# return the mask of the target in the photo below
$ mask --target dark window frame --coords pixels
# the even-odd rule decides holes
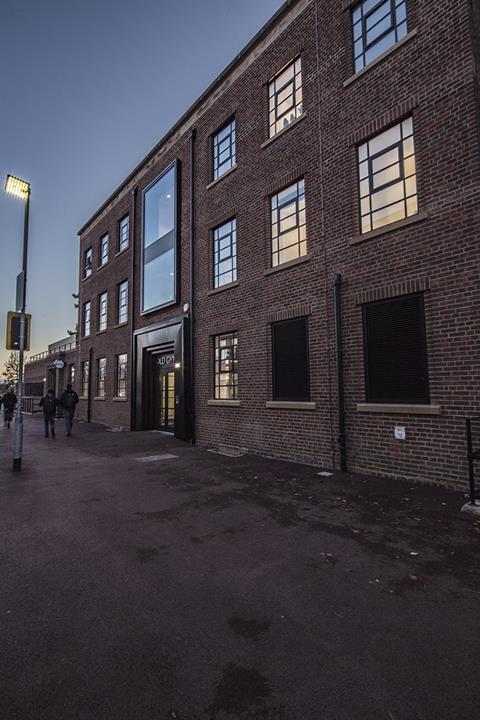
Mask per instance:
[[[108,291],[101,292],[98,297],[98,331],[101,332],[107,330],[108,324]],[[104,312],[101,311],[104,309]],[[104,327],[101,326],[104,324]]]
[[[127,396],[128,363],[128,353],[121,353],[116,355],[115,372],[115,397],[122,398],[126,398]],[[125,367],[124,376],[125,377],[121,377],[120,372],[121,367]],[[122,358],[125,357],[126,359],[124,363],[120,363],[120,358]]]
[[[83,279],[87,279],[92,275],[93,271],[93,253],[92,246],[85,249],[83,259]]]
[[[237,230],[236,215],[223,222],[212,230],[213,273],[213,288],[217,289],[237,280]],[[230,240],[229,244],[230,254],[227,258],[220,259],[220,241],[230,236]],[[232,269],[222,273],[218,272],[220,264],[226,260],[231,260],[232,264]],[[230,223],[234,223],[232,230],[219,238],[216,237],[216,233]],[[221,277],[229,273],[232,273],[232,280],[220,283]]]
[[[218,180],[236,165],[237,136],[236,129],[236,117],[234,115],[224,122],[220,128],[213,133],[211,142],[212,154],[212,177],[213,181]],[[218,162],[220,158],[219,146],[227,140],[227,137],[229,141],[228,145],[229,151],[228,158],[221,163]],[[219,142],[217,138],[228,126],[232,126],[228,134]],[[225,170],[220,172],[221,167],[230,161],[231,165]]]
[[[362,308],[363,355],[364,361],[365,402],[375,404],[381,404],[430,405],[431,399],[429,376],[428,352],[424,293],[415,293],[380,300],[364,304]],[[368,339],[367,316],[368,308],[382,304],[392,304],[399,303],[407,299],[418,298],[419,302],[419,314],[418,319],[420,324],[421,332],[420,350],[423,368],[422,369],[425,375],[425,393],[420,397],[406,397],[401,399],[390,396],[382,397],[373,395],[371,389],[371,383],[368,352]]]
[[[99,267],[103,267],[108,263],[109,257],[110,244],[109,239],[109,233],[107,232],[100,237],[99,244]],[[104,251],[106,246],[106,252]]]
[[[272,400],[280,402],[311,402],[311,383],[310,360],[310,339],[309,316],[302,316],[278,321],[271,323],[271,349],[272,395]],[[278,394],[278,383],[276,369],[276,343],[275,328],[283,324],[297,322],[304,321],[305,329],[306,357],[307,358],[306,373],[306,382],[307,392],[305,396],[286,396]]]
[[[130,244],[130,219],[128,213],[118,220],[118,253],[122,252],[128,248]],[[127,231],[125,235],[126,239],[122,247],[122,233],[123,227],[126,222]]]
[[[129,309],[128,305],[129,301],[128,297],[129,291],[129,286],[128,279],[127,279],[117,284],[117,324],[122,325],[128,323]],[[122,304],[122,286],[126,286],[126,300],[124,304]],[[122,308],[125,308],[124,319],[122,319]]]
[[[238,367],[238,331],[231,331],[217,334],[213,337],[214,357],[213,371],[214,393],[215,400],[239,400],[239,395],[238,382],[239,378]],[[232,375],[232,382],[224,385],[220,382],[223,375],[227,374],[227,370],[222,372],[221,367],[221,355],[217,361],[217,340],[218,342],[218,350],[221,351],[220,342],[220,338],[231,337],[233,342],[229,347],[233,348],[232,355],[232,370],[228,372]],[[220,387],[227,387],[232,388],[232,397],[228,398],[224,398],[220,397]],[[218,373],[217,371],[218,364]]]
[[[353,53],[353,65],[354,73],[358,73],[366,67],[385,51],[379,52],[376,56],[367,62],[365,56],[375,45],[379,43],[389,34],[393,32],[395,37],[392,46],[408,33],[408,0],[379,0],[367,13],[363,13],[363,6],[366,0],[361,0],[353,6],[351,12],[351,33]],[[372,27],[367,29],[367,24],[368,20],[385,2],[389,2],[389,9]],[[368,35],[376,26],[385,20],[390,15],[391,21],[389,27],[369,42],[367,41]],[[405,11],[405,19],[398,22],[397,9],[404,1]],[[362,41],[362,50],[357,56],[355,53],[355,45],[360,38]],[[361,35],[355,40],[355,27],[360,23],[361,25]],[[358,8],[361,8],[361,14],[359,20],[354,20],[354,15]],[[400,35],[399,30],[401,25],[405,25],[405,32]],[[361,67],[357,67],[357,61],[361,59]]]
[[[304,113],[303,102],[303,78],[302,57],[300,53],[289,62],[268,81],[268,118],[269,138],[272,138],[279,134],[283,129],[291,125],[294,121],[299,119]],[[289,85],[293,85],[291,94],[292,102],[289,108],[278,114],[278,109],[288,98],[278,103],[278,97]],[[293,65],[293,77],[287,81],[276,91],[275,84],[278,77],[291,67]],[[294,120],[290,120],[277,131],[277,123],[287,116],[292,110],[295,116]],[[298,73],[295,66],[298,61],[300,65]],[[301,92],[301,99],[296,98],[299,92]],[[273,108],[269,107],[273,98]],[[273,112],[274,118],[271,122],[271,115]],[[297,114],[297,107],[300,108]]]
[[[89,364],[89,359],[81,362],[81,391],[82,397],[87,397],[89,392],[90,369]]]
[[[97,359],[96,370],[96,397],[101,398],[106,398],[106,389],[107,367],[107,357],[101,357]]]
[[[419,211],[419,200],[417,150],[415,142],[416,134],[414,113],[410,113],[394,123],[389,125],[360,143],[356,146],[356,161],[359,229],[361,234],[366,234],[374,230],[378,230],[389,227],[395,220],[373,227],[373,217],[375,213],[402,202],[404,206],[404,219],[414,217]],[[373,164],[374,160],[396,148],[398,148],[400,173],[398,177],[374,189],[374,181]],[[403,182],[403,197],[379,208],[372,210],[372,197],[376,194],[399,182]],[[400,140],[371,155],[369,151],[369,143],[376,138],[396,126],[400,127]],[[415,172],[409,175],[405,175],[405,161],[413,157],[415,165]],[[406,186],[406,181],[413,177],[415,178],[416,192],[412,195],[407,195]],[[404,144],[410,137],[412,139],[413,153],[405,156]],[[408,200],[416,198],[417,210],[413,213],[408,214]],[[362,202],[367,196],[370,200],[368,213],[362,215]],[[368,179],[368,195],[361,195],[361,183]],[[412,124],[412,129],[410,134],[405,135],[403,124],[409,120]],[[360,148],[367,145],[367,160],[360,160]],[[366,178],[361,178],[361,167],[365,162],[368,167],[368,174]],[[369,220],[370,229],[363,230],[363,220],[367,216]],[[383,172],[398,163],[394,162],[375,173]]]
[[[86,301],[83,305],[82,332],[83,338],[90,337],[92,329],[91,324],[91,301]],[[88,333],[86,332],[87,320],[87,305],[88,307]]]
[[[296,260],[305,257],[308,253],[307,247],[306,196],[306,188],[305,177],[303,176],[270,195],[269,200],[270,245],[270,268],[280,267],[286,263],[293,261],[291,260],[285,260],[280,263],[280,254],[286,250],[293,247],[297,247],[298,251],[298,256],[292,260]],[[294,211],[288,217],[295,215],[296,223],[294,227],[288,228],[285,232],[280,232],[280,226],[281,222],[280,215],[281,208],[293,203],[295,207]],[[292,231],[297,229],[298,238],[295,242],[285,248],[280,249],[280,237]],[[296,195],[293,201],[286,203],[280,204],[278,199],[281,193],[294,187],[296,185]],[[300,224],[300,214],[302,211],[299,207],[302,196],[304,206],[303,211],[305,220],[303,224]],[[302,228],[304,228],[305,236],[304,240],[300,239],[300,233]],[[274,226],[277,225],[277,234],[276,239],[274,236]],[[305,246],[305,254],[300,252],[303,243]],[[300,183],[303,183],[303,192],[300,192],[299,187]],[[277,250],[273,249],[274,239],[277,243]],[[276,257],[277,263],[273,262]],[[275,222],[273,217],[275,214]]]

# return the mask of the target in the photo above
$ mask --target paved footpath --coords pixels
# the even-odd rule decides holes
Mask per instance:
[[[479,720],[480,711],[480,520],[460,514],[461,494],[394,481],[346,475],[318,476],[319,469],[247,456],[233,459],[194,448],[160,433],[113,433],[99,427],[77,424],[72,438],[65,438],[59,423],[56,440],[43,439],[40,417],[25,420],[24,471],[11,474],[11,431],[0,429],[0,720]]]

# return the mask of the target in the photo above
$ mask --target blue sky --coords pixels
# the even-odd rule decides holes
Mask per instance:
[[[279,7],[284,0],[185,0],[180,3],[151,0],[128,1],[120,0],[24,0],[2,0],[0,4],[0,46],[2,50],[2,70],[0,74],[0,181],[2,189],[7,172],[29,180],[32,186],[27,310],[32,313],[32,353],[46,349],[47,344],[66,335],[76,322],[72,294],[78,287],[78,229]],[[0,373],[8,353],[4,348],[6,310],[14,309],[16,275],[20,271],[23,213],[21,202],[0,192]]]

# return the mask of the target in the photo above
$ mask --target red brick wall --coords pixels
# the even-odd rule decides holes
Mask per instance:
[[[475,46],[478,61],[478,9],[468,0],[408,0],[410,39],[345,86],[352,73],[350,13],[334,0],[314,0],[286,27],[287,14],[250,50],[255,59],[214,90],[210,98],[158,149],[96,217],[81,238],[81,252],[92,243],[95,269],[98,264],[98,240],[106,230],[115,241],[118,221],[131,206],[131,188],[138,187],[135,211],[136,262],[134,327],[112,328],[115,284],[128,277],[131,285],[131,249],[80,284],[80,304],[92,300],[93,337],[81,341],[80,359],[87,359],[90,345],[96,358],[105,356],[111,372],[116,353],[130,352],[131,331],[180,315],[184,302],[189,302],[189,128],[195,126],[195,336],[197,440],[202,445],[236,445],[264,454],[329,466],[338,465],[335,346],[332,285],[336,273],[342,273],[348,461],[349,469],[463,486],[465,479],[464,416],[478,410],[478,285],[479,129],[472,58],[472,17],[476,24]],[[431,402],[442,407],[440,416],[359,413],[357,404],[365,401],[361,309],[366,294],[388,297],[421,288],[425,296]],[[412,112],[414,118],[420,215],[415,223],[351,244],[358,232],[356,145]],[[181,237],[179,302],[174,306],[140,317],[139,284],[142,190],[175,159],[181,161]],[[270,330],[272,320],[309,314],[311,398],[316,404],[315,411],[268,409],[265,403],[272,398]],[[269,195],[300,178],[305,177],[308,261],[268,274],[269,265]],[[301,52],[305,114],[297,124],[267,145],[267,80]],[[235,329],[239,336],[239,407],[216,407],[206,402],[213,397],[213,335]],[[238,285],[212,295],[212,228],[234,215],[237,219]],[[234,113],[237,121],[237,169],[211,187],[211,135]],[[130,425],[130,403],[113,402],[113,373],[108,373],[106,401],[92,401],[92,419],[112,425]],[[96,336],[97,296],[109,290],[109,331]],[[407,427],[407,441],[394,440],[394,425]]]

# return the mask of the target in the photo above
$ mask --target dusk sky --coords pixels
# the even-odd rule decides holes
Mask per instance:
[[[21,4],[13,0],[0,0],[0,42],[3,64],[0,80],[0,242],[1,246],[0,313],[0,375],[8,353],[4,348],[6,312],[15,306],[15,280],[20,268],[23,225],[23,202],[2,193],[7,172],[31,182],[30,242],[27,311],[32,313],[32,354],[45,350],[49,342],[62,338],[75,326],[76,316],[71,295],[78,288],[78,242],[77,231],[164,134],[282,4],[284,0],[184,0],[176,4],[159,0],[138,0],[134,3],[121,0],[27,0]]]

